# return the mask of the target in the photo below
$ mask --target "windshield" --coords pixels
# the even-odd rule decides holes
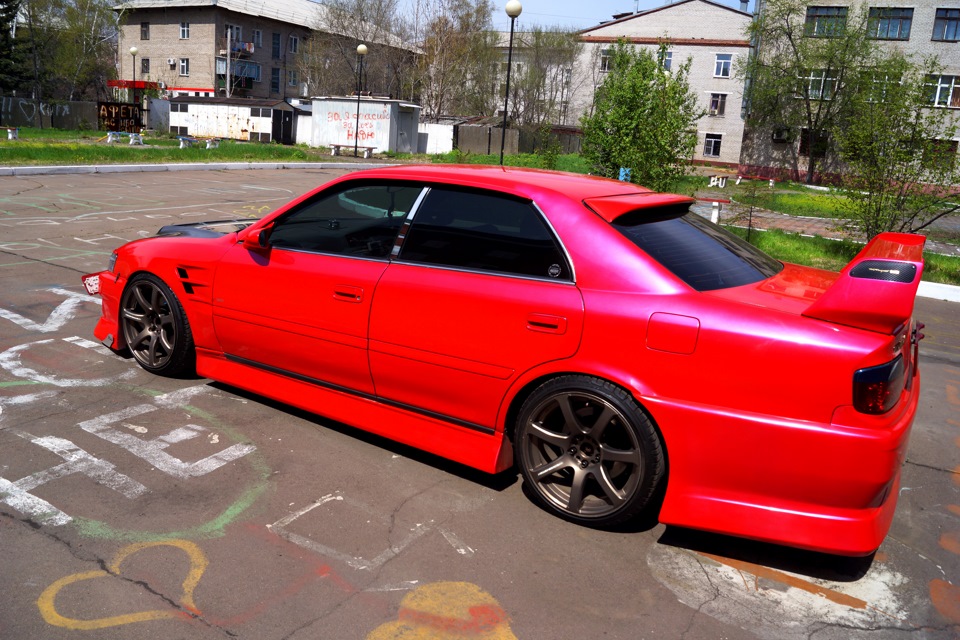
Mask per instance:
[[[660,214],[645,208],[619,217],[612,223],[616,229],[654,259],[691,287],[699,291],[707,291],[735,287],[761,281],[779,273],[783,265],[733,234],[695,214],[674,209]]]

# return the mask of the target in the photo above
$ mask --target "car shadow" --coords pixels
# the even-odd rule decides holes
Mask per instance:
[[[719,534],[672,526],[668,526],[656,543],[708,555],[800,575],[811,578],[840,582],[855,582],[864,577],[872,565],[876,553],[861,557],[847,557],[798,549]]]
[[[517,473],[512,469],[496,474],[490,474],[450,460],[320,415],[223,383],[212,381],[208,384],[214,388],[224,391],[308,422],[321,428],[337,432],[393,453],[429,466],[492,490],[502,492],[517,482],[518,478]]]

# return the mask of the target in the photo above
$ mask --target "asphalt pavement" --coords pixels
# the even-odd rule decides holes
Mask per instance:
[[[206,379],[158,379],[91,339],[100,301],[83,293],[78,277],[103,268],[113,248],[173,222],[260,216],[345,170],[315,166],[257,171],[170,171],[0,176],[0,598],[0,639],[200,639],[545,640],[576,638],[683,640],[956,640],[960,630],[960,305],[931,298],[917,299],[916,316],[927,325],[921,347],[922,395],[905,462],[897,512],[890,533],[875,556],[850,560],[659,525],[654,516],[617,531],[595,531],[563,522],[532,506],[514,472],[490,477],[330,421]]]

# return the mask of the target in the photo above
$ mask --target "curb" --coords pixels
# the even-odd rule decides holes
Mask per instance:
[[[163,164],[107,165],[46,166],[0,167],[0,176],[61,175],[111,173],[220,170],[269,170],[292,169],[354,169],[375,168],[391,166],[396,163],[292,162],[268,163],[239,162],[235,163],[197,163]],[[960,287],[937,283],[921,282],[917,294],[918,296],[952,302],[960,302]]]
[[[68,175],[79,174],[160,172],[169,171],[236,170],[322,169],[359,169],[391,166],[391,163],[297,162],[264,163],[260,162],[237,162],[233,163],[207,163],[108,165],[44,166],[0,167],[0,176]]]

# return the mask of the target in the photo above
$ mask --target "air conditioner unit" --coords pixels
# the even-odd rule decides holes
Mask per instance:
[[[169,66],[173,66],[177,63],[176,62],[175,58],[168,58],[167,63]]]
[[[786,143],[791,141],[790,129],[783,127],[778,128],[774,129],[771,136],[772,142],[777,143]]]
[[[708,113],[710,116],[714,116],[718,115],[718,111],[715,109],[710,109]]]

